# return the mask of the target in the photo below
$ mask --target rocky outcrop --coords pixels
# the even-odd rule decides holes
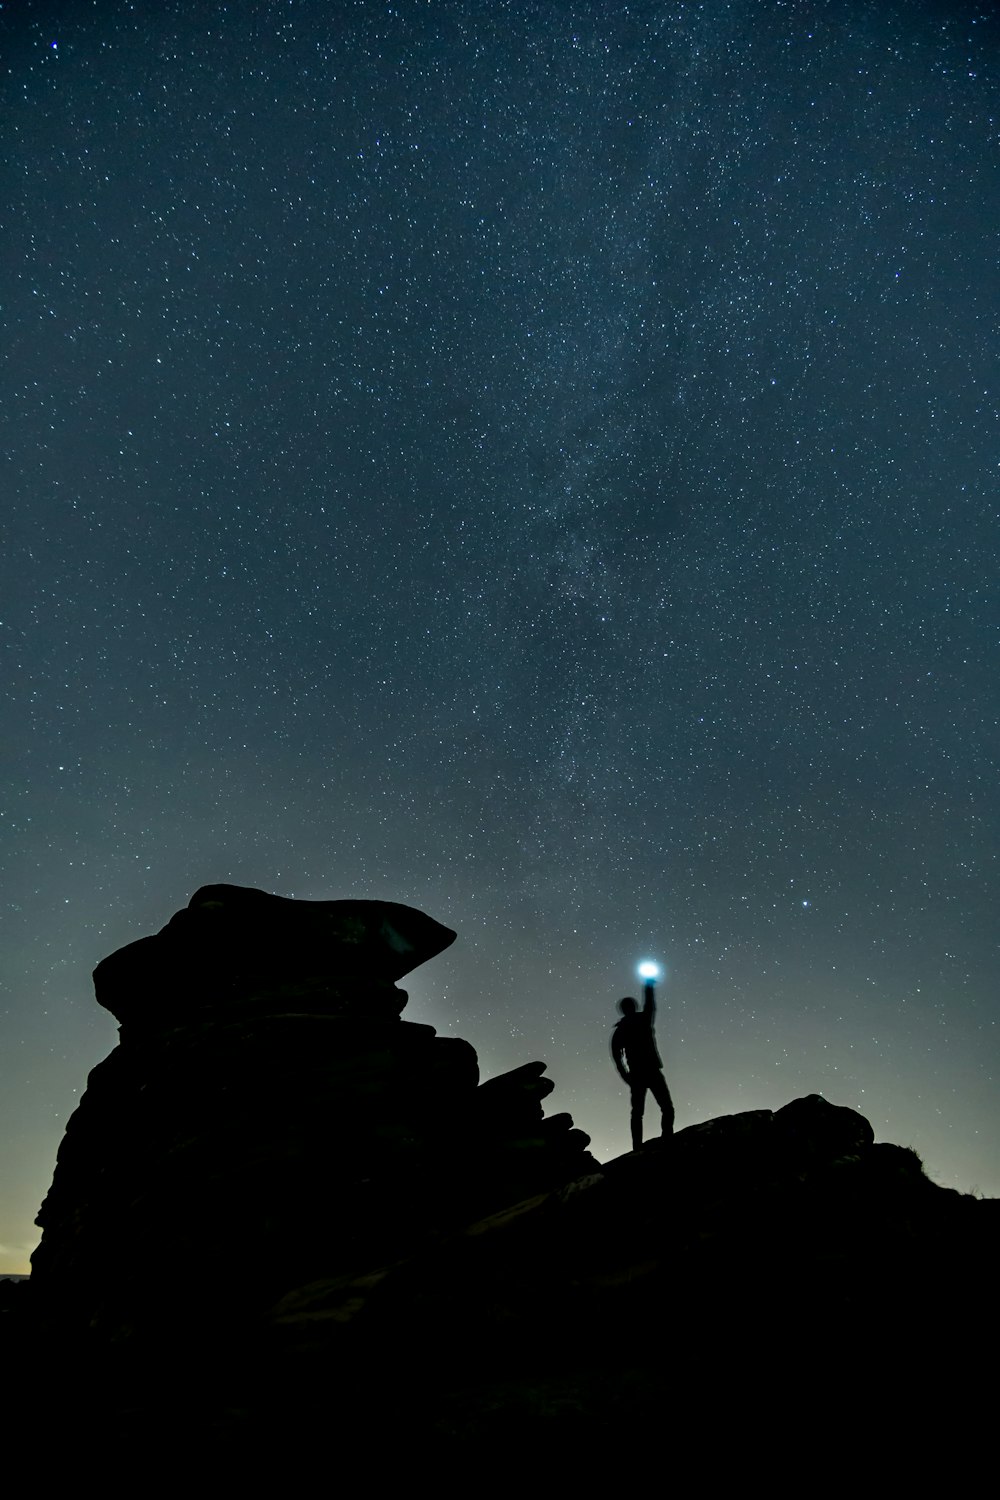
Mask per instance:
[[[545,1121],[541,1102],[552,1088],[538,1062],[480,1085],[476,1054],[470,1044],[400,1020],[408,996],[394,981],[453,941],[454,933],[411,908],[377,901],[300,902],[227,886],[204,887],[157,935],[139,940],[104,960],[95,971],[96,998],[121,1020],[120,1045],[93,1072],[61,1145],[52,1186],[37,1217],[44,1234],[33,1259],[32,1281],[71,1318],[114,1339],[142,1329],[245,1316],[288,1289],[332,1270],[347,1273],[410,1252],[425,1237],[595,1169],[586,1138],[565,1115]]]
[[[261,1012],[312,1013],[371,1021],[396,1020],[406,1003],[407,993],[395,988],[395,981],[451,945],[457,934],[420,911],[395,903],[357,900],[311,901],[284,898],[254,889],[217,885],[202,887],[158,934],[135,941],[102,961],[94,971],[95,998],[121,1022],[124,1041],[218,1018],[231,1019]]]
[[[541,1462],[553,1481],[596,1488],[602,1474],[725,1487],[793,1484],[846,1458],[851,1486],[874,1481],[873,1451],[896,1489],[905,1468],[926,1488],[925,1434],[962,1444],[981,1430],[979,1368],[997,1337],[998,1206],[934,1186],[913,1151],[878,1142],[864,1117],[813,1094],[784,1106],[709,1120],[600,1166],[567,1115],[542,1116],[551,1085],[536,1062],[480,1084],[473,1047],[400,1019],[407,996],[395,982],[454,935],[409,908],[364,902],[298,903],[227,887],[207,887],[158,934],[116,953],[96,970],[98,998],[121,1019],[121,1043],[94,1072],[61,1146],[30,1283],[0,1297],[0,1338],[18,1382],[5,1414],[18,1437],[42,1423],[48,1479],[60,1451],[74,1467],[96,1431],[114,1432],[115,1460],[132,1476],[176,1456],[186,1486],[208,1446],[221,1457],[223,1481],[260,1486],[263,1463],[273,1461],[272,1484],[323,1472],[350,1484],[412,1486],[415,1478],[540,1487]]]
[[[811,1094],[776,1112],[756,1111],[705,1122],[606,1164],[601,1172],[521,1202],[360,1278],[324,1278],[285,1295],[267,1314],[266,1362],[292,1372],[284,1416],[320,1425],[316,1391],[330,1392],[330,1371],[347,1364],[360,1417],[377,1403],[387,1368],[407,1395],[406,1431],[430,1453],[498,1463],[546,1462],[583,1480],[628,1470],[696,1481],[708,1474],[734,1485],[759,1472],[796,1482],[810,1462],[888,1462],[896,1475],[916,1460],[921,1437],[911,1429],[915,1412],[933,1412],[938,1444],[958,1411],[958,1439],[976,1412],[980,1349],[989,1349],[998,1327],[993,1265],[1000,1242],[1000,1206],[935,1186],[912,1151],[874,1141],[865,1117]],[[957,1296],[965,1310],[957,1317],[948,1305]]]

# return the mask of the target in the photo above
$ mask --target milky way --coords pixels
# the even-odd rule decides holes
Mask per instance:
[[[202,884],[227,880],[301,897],[377,896],[418,905],[459,931],[458,944],[413,980],[408,1017],[469,1038],[487,1075],[538,1056],[602,1158],[628,1148],[627,1104],[607,1054],[615,1003],[648,953],[667,964],[659,1031],[680,1125],[817,1091],[868,1114],[880,1138],[915,1146],[938,1182],[999,1194],[997,1048],[997,239],[1000,26],[992,8],[941,4],[337,4],[109,3],[6,6],[2,12],[6,227],[3,296],[5,783],[0,1269],[23,1270],[65,1118],[116,1032],[92,1001],[88,970],[114,947],[159,927]]]

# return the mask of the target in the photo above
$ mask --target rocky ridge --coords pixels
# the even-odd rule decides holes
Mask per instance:
[[[675,1468],[743,1478],[748,1462],[774,1466],[776,1431],[785,1457],[807,1455],[859,1421],[858,1371],[881,1392],[884,1421],[933,1394],[936,1420],[959,1403],[967,1423],[976,1409],[974,1354],[996,1337],[997,1206],[934,1186],[912,1150],[877,1142],[863,1116],[812,1095],[783,1107],[711,1120],[601,1166],[567,1115],[543,1118],[542,1101],[553,1087],[537,1062],[481,1084],[473,1047],[400,1020],[406,997],[395,981],[453,941],[453,932],[410,908],[370,902],[298,902],[218,885],[202,889],[162,932],[115,953],[94,972],[98,1000],[121,1020],[121,1043],[93,1073],[60,1149],[30,1283],[6,1293],[8,1357],[34,1373],[66,1428],[112,1419],[122,1447],[210,1445],[231,1464],[281,1463],[349,1445],[387,1478],[417,1463],[515,1467],[528,1452],[581,1475],[624,1443],[629,1463],[655,1464],[666,1446]]]

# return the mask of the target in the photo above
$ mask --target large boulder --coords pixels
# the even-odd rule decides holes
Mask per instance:
[[[870,1122],[858,1112],[847,1107],[834,1105],[816,1093],[790,1102],[774,1114],[774,1124],[787,1151],[803,1165],[858,1154],[874,1143],[874,1133]]]
[[[170,1025],[188,1017],[251,1007],[256,997],[272,1012],[277,1004],[288,1010],[312,1010],[332,1014],[365,1011],[381,1019],[399,1014],[406,1002],[406,992],[392,990],[396,980],[451,945],[457,934],[417,909],[395,903],[363,900],[309,901],[286,898],[254,889],[220,884],[202,887],[159,933],[127,945],[101,962],[94,971],[96,1000],[132,1031]]]
[[[121,1043],[93,1072],[60,1146],[53,1183],[38,1215],[43,1237],[33,1259],[33,1279],[66,1314],[117,1339],[134,1326],[188,1326],[205,1316],[239,1321],[292,1287],[320,1275],[343,1274],[412,1252],[424,1237],[595,1169],[586,1137],[565,1115],[545,1120],[542,1101],[553,1087],[538,1062],[480,1086],[477,1056],[470,1043],[400,1019],[407,997],[392,981],[451,943],[456,934],[421,912],[397,904],[359,901],[301,902],[229,886],[206,886],[156,935],[130,944],[97,966],[96,997],[121,1020]]]

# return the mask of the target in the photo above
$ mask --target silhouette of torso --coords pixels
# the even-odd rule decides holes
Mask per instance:
[[[637,1082],[661,1070],[663,1066],[657,1050],[653,1029],[654,1013],[651,1008],[623,1016],[614,1029],[613,1040],[613,1050],[622,1052],[629,1076]]]

